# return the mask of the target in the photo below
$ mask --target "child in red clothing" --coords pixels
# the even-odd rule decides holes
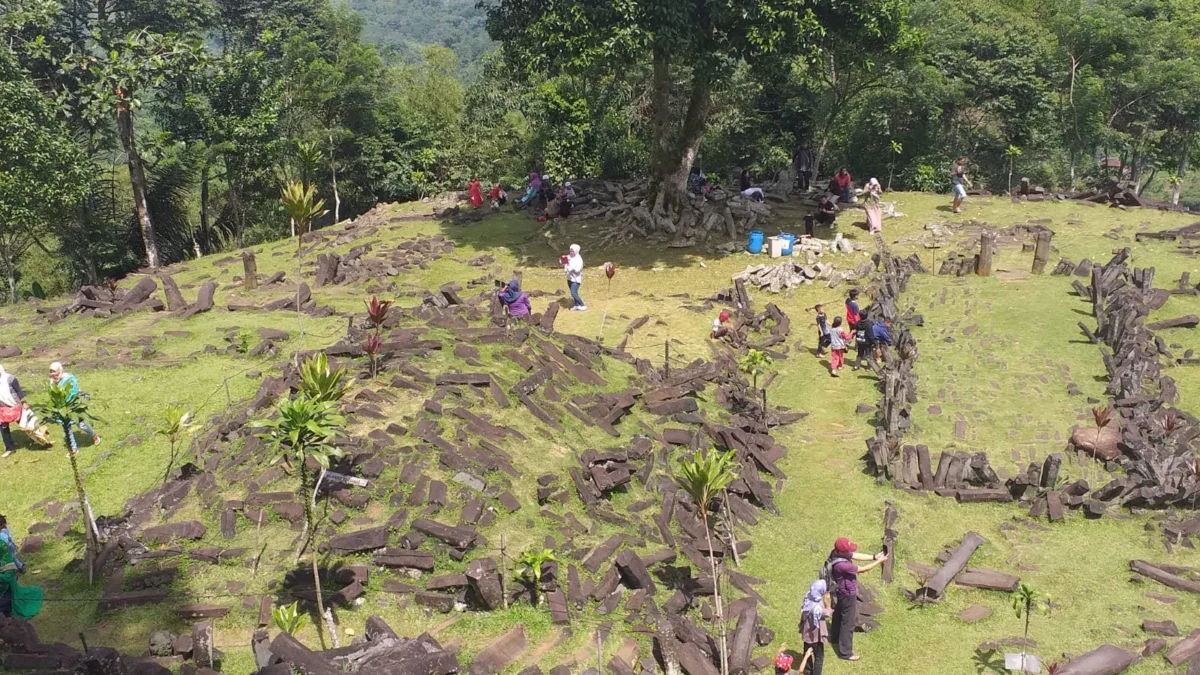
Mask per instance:
[[[852,339],[852,333],[848,333],[842,329],[842,317],[835,317],[829,333],[831,353],[830,365],[831,369],[831,376],[838,377],[838,371],[844,366],[845,360],[845,353],[849,344]]]

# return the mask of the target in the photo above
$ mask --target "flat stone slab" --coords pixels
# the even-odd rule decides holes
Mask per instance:
[[[959,613],[957,617],[964,622],[968,624],[973,624],[991,615],[991,610],[985,606],[975,605]]]
[[[469,668],[470,675],[495,675],[516,661],[525,650],[527,645],[527,640],[523,626],[517,626],[502,635],[477,654],[475,659]]]

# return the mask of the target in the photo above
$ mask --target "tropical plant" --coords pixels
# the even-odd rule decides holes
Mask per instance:
[[[272,609],[272,621],[276,628],[292,636],[304,628],[307,623],[307,618],[299,611],[298,602],[294,602],[289,605],[278,607]]]
[[[362,345],[363,351],[369,356],[371,363],[371,377],[374,378],[378,376],[378,353],[382,344],[380,337],[377,334],[373,333],[367,336]]]
[[[752,378],[752,388],[757,391],[757,381],[760,375],[765,375],[768,370],[771,363],[771,358],[762,350],[750,349],[747,354],[740,359],[739,364],[739,370]]]
[[[164,413],[162,420],[155,430],[156,434],[164,437],[168,440],[170,447],[170,459],[163,480],[164,484],[168,481],[177,459],[177,452],[179,444],[185,435],[194,432],[198,425],[191,424],[192,413],[186,410],[181,404],[173,403],[168,405]]]
[[[380,301],[377,296],[373,296],[370,300],[365,303],[367,307],[368,319],[374,328],[380,330],[387,317],[388,312],[394,301]]]
[[[312,460],[323,470],[328,470],[332,458],[341,457],[344,453],[335,443],[347,421],[337,410],[335,401],[314,399],[302,393],[279,404],[276,418],[254,423],[271,450],[271,464],[282,462],[293,470],[298,469],[300,478],[299,493],[304,507],[305,525],[296,554],[297,562],[306,547],[310,547],[318,616],[324,616],[324,608],[317,564],[317,546],[311,545],[316,533],[314,518],[314,483],[307,461]]]
[[[709,559],[714,586],[715,616],[719,628],[722,674],[728,675],[728,658],[727,635],[720,580],[716,558],[713,554],[712,531],[709,516],[711,502],[736,478],[734,452],[730,451],[723,453],[713,451],[694,455],[691,461],[682,460],[676,481],[679,486],[695,503],[703,525],[710,554]]]
[[[300,365],[300,390],[310,399],[317,402],[335,402],[341,399],[345,392],[345,385],[344,380],[345,370],[340,368],[334,369],[330,367],[327,356],[322,352],[308,358]]]
[[[51,422],[61,426],[69,452],[68,456],[84,522],[85,536],[85,556],[88,570],[89,584],[93,582],[95,574],[94,563],[100,551],[100,537],[76,460],[78,449],[72,426],[84,421],[97,420],[95,416],[90,413],[87,399],[73,392],[71,386],[52,382],[47,389],[47,404],[35,406],[38,415]]]
[[[1024,639],[1022,643],[1021,662],[1021,672],[1026,672],[1025,667],[1031,614],[1035,611],[1041,611],[1048,614],[1050,610],[1050,596],[1041,593],[1027,583],[1021,582],[1013,597],[1012,605],[1017,617],[1024,618]]]
[[[244,355],[250,351],[254,333],[247,329],[242,329],[236,334],[235,339],[236,340],[235,347],[236,353]]]
[[[1014,170],[1015,160],[1018,157],[1022,155],[1022,149],[1010,144],[1003,154],[1008,158],[1008,186],[1009,194],[1012,194],[1013,183],[1012,178]]]
[[[518,559],[518,563],[524,566],[520,576],[530,584],[532,602],[535,606],[540,604],[541,599],[540,595],[542,571],[543,565],[549,562],[557,562],[558,559],[552,550],[543,548],[524,551]]]
[[[297,181],[289,181],[282,190],[281,199],[284,208],[294,225],[296,233],[302,239],[303,235],[310,231],[312,222],[328,213],[323,199],[317,199],[315,186],[307,185]]]

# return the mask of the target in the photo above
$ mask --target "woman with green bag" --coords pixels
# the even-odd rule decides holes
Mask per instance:
[[[30,619],[39,614],[43,601],[43,589],[37,586],[22,586],[17,579],[18,569],[16,560],[9,546],[0,545],[0,615],[11,618]]]

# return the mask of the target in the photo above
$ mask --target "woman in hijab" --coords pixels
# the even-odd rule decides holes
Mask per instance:
[[[5,451],[2,457],[8,457],[16,451],[9,424],[20,421],[27,405],[23,403],[24,393],[16,377],[7,372],[4,368],[0,365],[0,436],[3,440]]]
[[[826,620],[827,613],[825,598],[827,591],[827,583],[820,578],[812,582],[808,593],[803,600],[800,630],[804,646],[804,655],[800,669],[806,675],[821,675],[823,667],[824,653],[824,644],[829,641],[829,632]]]
[[[6,545],[0,545],[0,616],[11,618],[14,617],[28,620],[37,615],[40,610],[43,600],[43,592],[41,588],[36,586],[22,586],[16,578],[20,567],[11,548]]]
[[[498,293],[499,300],[510,316],[514,318],[528,318],[532,312],[528,294],[523,292],[520,287],[519,279],[513,278],[506,285],[502,287]]]
[[[864,191],[864,208],[869,232],[873,234],[882,232],[882,211],[880,203],[880,198],[882,194],[882,187],[876,178],[871,178]]]
[[[541,188],[541,176],[536,172],[531,172],[529,176],[529,186],[526,193],[519,201],[519,205],[527,205],[537,196]]]

